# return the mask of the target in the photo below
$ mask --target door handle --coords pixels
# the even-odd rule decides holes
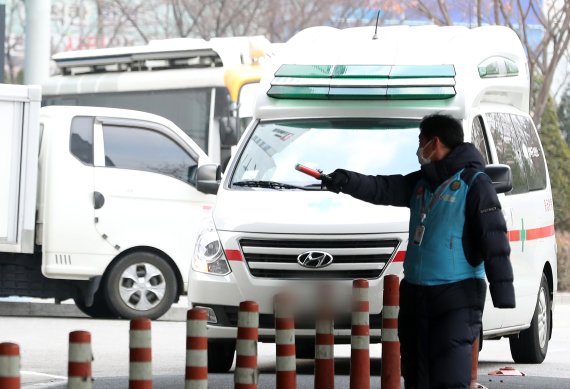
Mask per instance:
[[[99,192],[95,191],[93,195],[94,203],[94,209],[98,209],[102,208],[105,202],[105,199],[103,195]]]

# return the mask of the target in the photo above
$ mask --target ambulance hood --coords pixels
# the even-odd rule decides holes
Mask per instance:
[[[244,189],[219,190],[214,213],[214,222],[217,229],[238,232],[301,234],[370,234],[404,232],[408,232],[409,209],[375,205],[358,200],[344,194],[336,194],[324,191],[278,190],[248,188]]]

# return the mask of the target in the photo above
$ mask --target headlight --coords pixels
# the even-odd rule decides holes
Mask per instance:
[[[209,218],[206,224],[197,239],[192,262],[192,269],[195,271],[219,275],[225,275],[231,272],[223,250],[223,249],[212,220]]]

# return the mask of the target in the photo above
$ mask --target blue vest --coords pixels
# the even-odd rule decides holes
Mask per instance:
[[[440,285],[460,281],[471,278],[485,278],[483,263],[476,267],[471,266],[467,260],[463,248],[462,239],[465,221],[466,200],[470,185],[481,172],[475,173],[468,185],[461,177],[462,169],[440,185],[436,190],[434,194],[425,180],[420,180],[416,186],[411,201],[411,211],[409,227],[409,238],[406,256],[404,263],[404,278],[410,283],[420,285]],[[419,234],[422,242],[417,244]]]

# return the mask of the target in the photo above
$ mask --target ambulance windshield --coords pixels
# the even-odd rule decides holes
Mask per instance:
[[[328,173],[340,168],[357,171],[364,174],[377,175],[406,174],[419,169],[416,154],[418,145],[419,121],[388,119],[332,119],[328,120],[261,122],[253,132],[238,160],[232,175],[232,184],[248,181],[271,181],[301,187],[316,186],[320,181],[295,170],[297,163]]]

